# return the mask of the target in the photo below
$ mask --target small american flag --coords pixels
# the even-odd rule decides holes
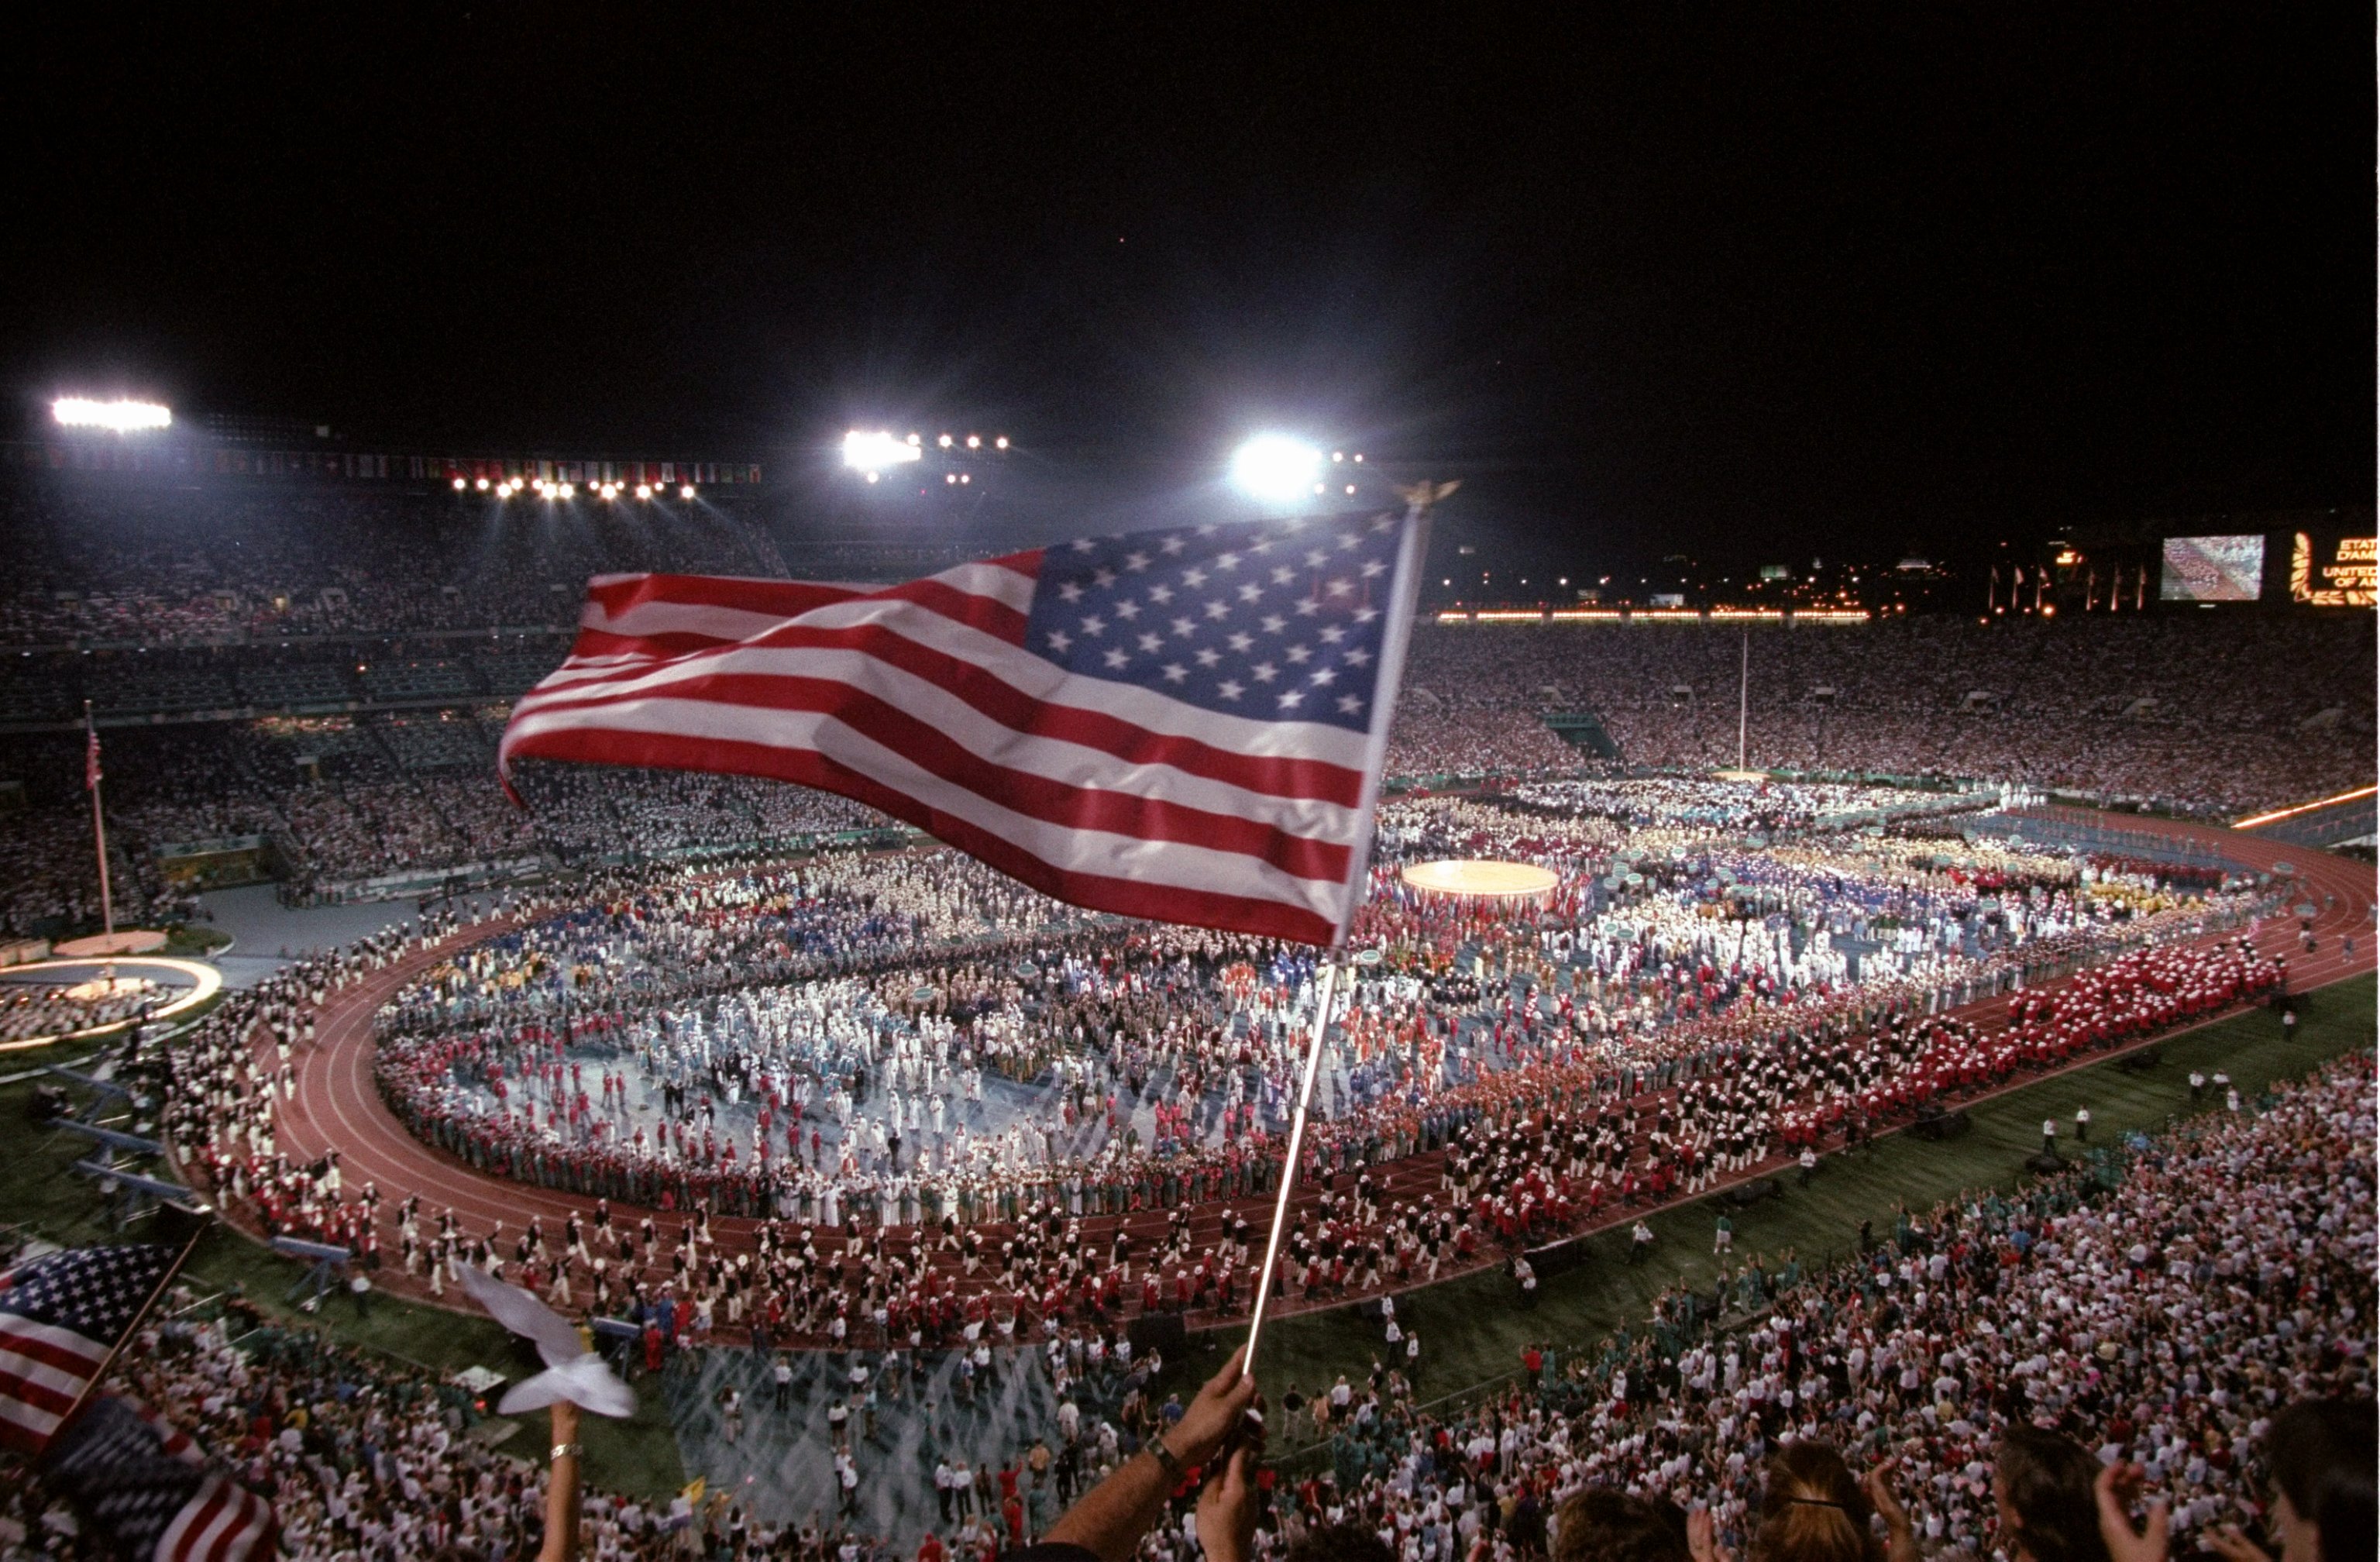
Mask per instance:
[[[0,1443],[30,1453],[40,1453],[140,1313],[176,1257],[174,1250],[152,1243],[72,1249],[46,1255],[0,1275]]]
[[[136,1402],[108,1395],[95,1401],[61,1437],[45,1464],[44,1475],[122,1555],[159,1562],[229,1562],[273,1555],[276,1524],[268,1504],[220,1472],[209,1470],[192,1441]]]
[[[571,657],[518,703],[499,750],[504,776],[521,757],[748,774],[838,791],[916,825],[1057,898],[1096,909],[1326,944],[1339,936],[1357,904],[1419,564],[1419,509],[1402,517],[1340,517],[1193,526],[1092,538],[965,565],[888,588],[667,575],[607,576],[592,580]]]

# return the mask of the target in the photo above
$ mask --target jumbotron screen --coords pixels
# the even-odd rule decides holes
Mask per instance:
[[[2256,600],[2261,596],[2265,539],[2260,534],[2168,538],[2164,543],[2160,599],[2180,602],[2240,602]]]

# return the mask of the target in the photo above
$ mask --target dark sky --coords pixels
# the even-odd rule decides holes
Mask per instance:
[[[1630,552],[1870,550],[2154,514],[2368,500],[2374,479],[2373,18],[2358,7],[2089,7],[2091,18],[1981,6],[1656,14],[1592,30],[1463,7],[1402,33],[1354,9],[1282,27],[1190,8],[972,12],[967,23],[873,7],[755,9],[749,26],[559,8],[416,6],[401,25],[272,19],[46,23],[12,31],[12,202],[0,360],[25,404],[86,385],[153,391],[183,408],[296,415],[378,437],[718,451],[800,464],[854,422],[1005,428],[1046,482],[1177,492],[1208,477],[1240,433],[1273,422],[1468,483],[1459,519],[1483,534]]]

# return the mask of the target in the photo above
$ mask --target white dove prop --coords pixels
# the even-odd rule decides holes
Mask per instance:
[[[462,1271],[466,1289],[505,1328],[534,1342],[549,1369],[511,1387],[497,1407],[500,1413],[514,1414],[566,1400],[594,1413],[613,1418],[629,1418],[637,1408],[633,1391],[617,1378],[601,1357],[586,1348],[576,1327],[527,1290],[502,1282],[468,1264]]]

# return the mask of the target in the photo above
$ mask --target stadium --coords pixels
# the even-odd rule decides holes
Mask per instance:
[[[378,432],[110,392],[99,372],[42,396],[0,452],[0,1556],[744,1557],[1322,1562],[2040,1558],[2371,1555],[2374,1456],[2376,619],[2370,485],[2276,482],[2200,508],[2141,483],[2050,522],[1828,524],[1628,549],[1544,507],[1502,446],[1422,434],[1254,438],[1199,465],[993,417],[869,419],[792,441],[685,428],[625,393],[554,434]]]

